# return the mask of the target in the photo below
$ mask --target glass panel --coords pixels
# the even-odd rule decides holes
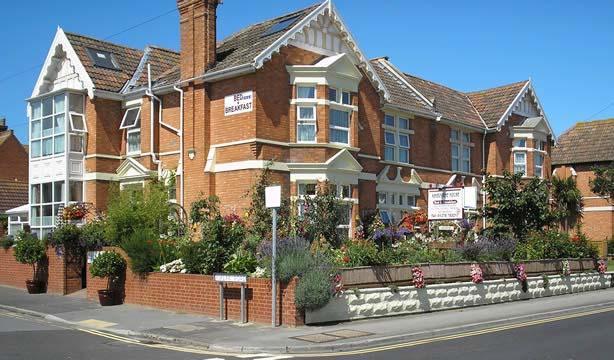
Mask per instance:
[[[406,149],[400,149],[399,152],[399,162],[405,163],[409,163],[409,151]]]
[[[385,117],[384,121],[385,125],[393,127],[395,126],[395,120],[394,116],[390,115],[385,115]]]
[[[304,120],[311,120],[315,119],[315,108],[313,107],[299,107],[299,119]]]
[[[526,139],[516,139],[514,142],[514,147],[526,147]]]
[[[69,197],[69,201],[73,201],[80,202],[83,200],[83,196],[82,192],[83,188],[83,183],[79,181],[70,181]]]
[[[41,137],[41,129],[42,131],[41,125],[41,121],[39,120],[37,120],[32,122],[31,133],[31,138],[35,139]]]
[[[329,88],[328,95],[328,97],[329,101],[336,102],[337,102],[337,90],[334,88]]]
[[[126,128],[130,128],[134,127],[138,123],[140,116],[140,108],[131,108],[125,111],[124,117],[121,124],[120,125],[120,129]]]
[[[468,143],[470,142],[470,134],[468,133],[463,132],[462,134],[463,142]]]
[[[65,128],[65,115],[63,114],[59,115],[57,115],[55,116],[54,125],[54,133],[57,134],[63,133]]]
[[[43,206],[42,207],[42,220],[41,225],[44,226],[52,226],[53,224],[53,206],[51,205],[45,205]]]
[[[399,145],[402,147],[408,148],[409,146],[409,136],[407,135],[399,135]]]
[[[535,157],[535,164],[541,166],[543,162],[543,156],[540,154],[536,154]]]
[[[416,202],[416,198],[414,196],[408,195],[407,198],[407,205],[410,206],[415,206]]]
[[[351,96],[349,92],[342,92],[342,103],[345,104],[350,105],[351,103]]]
[[[311,184],[301,183],[298,188],[298,193],[300,196],[311,195],[316,195],[316,184],[310,183]]]
[[[135,131],[137,132],[132,132],[128,133],[127,139],[128,145],[128,153],[136,153],[140,152],[140,131]]]
[[[76,112],[82,114],[84,113],[83,104],[83,95],[79,94],[75,94],[71,93],[69,96],[69,111],[74,112]]]
[[[45,156],[52,155],[53,151],[53,138],[47,138],[43,140],[43,151],[42,155]]]
[[[409,120],[404,118],[399,118],[399,127],[400,129],[404,129],[408,130],[409,128]]]
[[[36,158],[41,156],[41,141],[39,140],[37,141],[32,141],[31,144],[31,150],[30,148],[31,156],[32,158]]]
[[[451,130],[451,139],[454,140],[459,140],[459,135],[457,130]]]
[[[459,169],[459,159],[454,159],[453,157],[452,162],[452,171],[458,171]]]
[[[53,112],[53,105],[52,98],[50,97],[42,100],[43,116],[47,116],[52,114]]]
[[[32,226],[40,226],[40,208],[39,206],[35,206],[31,208],[32,212],[31,223]]]
[[[54,185],[54,202],[64,202],[64,182],[62,181],[58,182],[55,182]]]
[[[36,184],[31,186],[31,203],[34,204],[39,204],[41,200],[40,188],[40,184]]]
[[[85,127],[84,120],[82,115],[70,114],[71,118],[71,130],[76,131],[85,131]]]
[[[311,99],[315,98],[315,87],[309,86],[310,87],[304,86],[298,86],[297,91],[297,98],[302,99]]]
[[[57,154],[64,153],[65,151],[65,141],[64,143],[65,136],[63,135],[59,135],[54,137],[54,153]]]
[[[525,173],[525,170],[524,165],[515,165],[514,168],[514,173],[517,174],[521,173]]]
[[[315,125],[313,124],[299,124],[298,127],[298,141],[315,141],[316,129]]]
[[[42,117],[42,106],[41,102],[34,102],[31,104],[32,108],[32,119],[38,119]]]
[[[453,144],[451,147],[451,151],[452,157],[458,157],[459,155],[459,146]]]
[[[403,204],[403,196],[404,195],[400,194],[399,193],[398,204],[402,206]]]
[[[387,196],[388,195],[384,192],[385,193],[378,193],[378,203],[381,204],[386,204]]]
[[[385,147],[384,156],[384,160],[391,161],[395,161],[395,148],[393,147],[387,146]]]
[[[330,122],[331,126],[336,126],[348,128],[349,126],[349,116],[348,112],[332,109],[330,112]]]
[[[395,134],[391,132],[385,132],[385,143],[391,145],[395,145]]]
[[[524,164],[525,162],[525,153],[514,153],[514,162],[517,164]]]
[[[53,119],[52,117],[48,117],[43,119],[43,129],[42,134],[44,137],[47,136],[51,136],[53,133]]]
[[[83,137],[79,135],[71,135],[70,138],[70,151],[75,152],[83,152]]]
[[[393,205],[397,204],[396,203],[396,199],[395,194],[390,194],[390,203]]]
[[[348,144],[349,140],[348,139],[348,131],[346,130],[331,129],[331,134],[330,132],[331,138],[331,142],[341,143],[346,144]]]
[[[63,94],[59,95],[56,95],[54,98],[54,111],[56,114],[65,112],[65,95]]]
[[[51,203],[52,201],[52,183],[45,183],[41,185],[42,187],[42,202],[45,203]]]
[[[463,146],[462,150],[463,152],[463,159],[469,159],[470,157],[470,148],[468,147]]]
[[[468,173],[469,171],[470,173],[470,162],[466,160],[464,160],[463,163],[463,169],[462,169],[463,171]]]

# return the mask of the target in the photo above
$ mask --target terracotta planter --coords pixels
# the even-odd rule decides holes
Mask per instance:
[[[29,280],[27,280],[26,283],[27,290],[29,294],[37,294],[44,293],[45,291],[45,283],[41,281]]]
[[[99,300],[101,306],[111,306],[120,304],[121,302],[119,299],[119,294],[117,291],[113,290],[98,290],[98,294]]]

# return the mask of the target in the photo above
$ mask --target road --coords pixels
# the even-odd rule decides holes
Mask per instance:
[[[471,359],[581,359],[613,359],[614,354],[611,348],[612,333],[614,329],[614,310],[597,314],[582,316],[528,326],[519,325],[514,329],[492,332],[486,329],[479,335],[457,334],[458,338],[440,341],[428,340],[418,345],[413,343],[386,348],[382,351],[363,350],[348,354],[326,354],[327,357],[351,360],[360,359],[452,359],[456,360]],[[290,358],[317,359],[326,355],[268,355],[264,354],[231,356],[156,344],[137,343],[125,338],[74,329],[29,316],[0,311],[0,359],[84,359],[101,360],[116,359],[153,360],[158,359],[205,360],[236,359],[240,358],[276,360]]]

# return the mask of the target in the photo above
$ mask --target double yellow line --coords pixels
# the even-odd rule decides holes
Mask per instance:
[[[599,314],[614,311],[614,306],[604,308],[536,320],[492,327],[480,330],[469,331],[461,333],[435,337],[391,345],[380,346],[359,350],[319,353],[289,354],[284,354],[294,357],[310,357],[315,358],[322,357],[345,356],[365,354],[412,347],[439,342],[505,331],[520,328],[533,326],[571,319]],[[221,353],[193,348],[159,344],[151,344],[117,335],[90,329],[79,328],[78,330],[98,336],[100,336],[126,343],[154,348],[190,353],[218,356],[233,356],[233,354],[227,353]]]

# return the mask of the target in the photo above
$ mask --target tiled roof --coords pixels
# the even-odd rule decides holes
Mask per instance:
[[[405,73],[404,75],[411,85],[415,88],[434,104],[434,110],[441,114],[445,119],[483,128],[484,124],[480,118],[480,116],[469,99],[464,93],[436,83]]]
[[[479,113],[481,114],[482,118],[489,128],[494,128],[509,106],[519,93],[522,88],[527,84],[528,80],[522,81],[502,86],[485,90],[467,93],[467,95]]]
[[[0,180],[0,213],[4,213],[5,211],[28,203],[28,182],[21,182],[5,180]]]
[[[84,36],[77,34],[66,32],[67,37],[79,58],[93,82],[96,89],[114,92],[119,92],[128,81],[130,80],[137,69],[143,55],[143,51]],[[86,49],[89,48],[106,51],[112,53],[119,66],[119,70],[108,69],[95,66]]]
[[[10,130],[6,130],[4,131],[0,131],[0,145],[2,145],[6,140],[12,136],[13,132]]]
[[[589,163],[609,161],[614,161],[614,123],[614,119],[607,119],[588,122],[578,122],[570,129],[559,136],[557,143],[552,152],[552,164],[557,165],[581,163]]]
[[[141,61],[142,67],[138,69],[133,78],[135,80],[132,88],[147,86],[148,78],[147,68],[146,64],[150,64],[151,70],[152,82],[156,82],[156,85],[160,85],[158,80],[167,73],[175,69],[179,70],[180,55],[181,54],[175,51],[154,46],[149,46],[146,50],[143,58]]]

